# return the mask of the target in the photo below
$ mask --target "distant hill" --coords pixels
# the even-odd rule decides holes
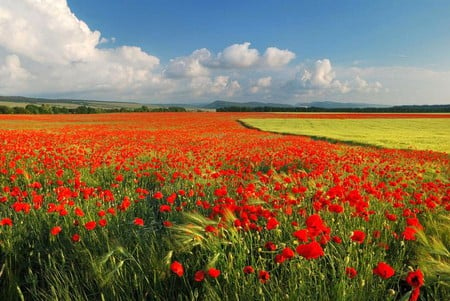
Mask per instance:
[[[94,108],[108,109],[129,108],[137,108],[142,106],[143,104],[132,102],[101,101],[95,100],[64,99],[57,99],[37,98],[17,96],[0,96],[0,105],[24,107],[29,104],[37,105],[48,104],[48,105],[72,108],[80,106],[86,106]]]
[[[215,109],[229,107],[245,107],[249,108],[266,107],[288,108],[292,108],[294,106],[287,104],[274,103],[254,102],[233,102],[218,100],[215,101],[209,104],[203,106],[203,108],[210,109]]]
[[[345,108],[382,108],[391,107],[387,105],[374,104],[356,103],[341,102],[329,101],[320,101],[318,102],[302,103],[298,103],[294,106],[299,107],[311,107],[332,109]]]

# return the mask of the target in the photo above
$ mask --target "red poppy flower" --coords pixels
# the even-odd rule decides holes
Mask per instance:
[[[153,196],[153,198],[158,199],[158,200],[163,198],[163,194],[159,191],[157,191]]]
[[[95,229],[96,225],[96,222],[94,221],[90,221],[86,223],[85,224],[85,228],[90,231],[94,229]]]
[[[159,209],[160,212],[169,212],[171,211],[171,207],[168,205],[161,205]]]
[[[267,222],[266,228],[267,230],[271,230],[277,228],[277,227],[279,224],[279,223],[276,218],[269,218]]]
[[[333,236],[332,238],[333,242],[334,242],[338,244],[342,243],[342,239],[338,236]]]
[[[166,227],[170,227],[174,224],[172,222],[165,220],[167,221],[163,221],[163,226]]]
[[[71,239],[72,239],[73,242],[79,242],[80,240],[80,235],[78,234],[73,234]]]
[[[204,280],[205,276],[205,272],[201,270],[197,271],[194,275],[194,279],[196,282],[200,282]]]
[[[388,264],[384,262],[380,262],[373,270],[373,272],[374,274],[379,276],[384,279],[387,279],[391,277],[395,274],[395,270]]]
[[[268,271],[263,270],[259,272],[258,277],[258,278],[261,283],[265,283],[270,279],[270,275]]]
[[[144,226],[144,220],[141,218],[136,217],[134,220],[134,224],[138,226]]]
[[[0,221],[0,225],[3,226],[12,226],[13,224],[13,222],[11,218],[4,218]]]
[[[51,234],[51,235],[55,236],[59,234],[62,230],[63,229],[59,226],[56,226],[52,228],[50,232]]]
[[[325,255],[322,248],[320,244],[315,241],[312,242],[307,244],[304,244],[297,246],[296,250],[299,255],[309,260],[310,259],[315,259]]]
[[[214,268],[210,268],[208,271],[208,275],[212,278],[216,278],[221,274],[220,270]]]
[[[421,287],[424,283],[424,278],[423,274],[420,269],[416,269],[418,270],[410,272],[407,275],[406,280],[409,285],[414,288]]]
[[[254,273],[254,268],[251,266],[246,266],[243,268],[243,272],[246,274],[249,274]]]
[[[280,264],[284,262],[287,259],[281,254],[277,254],[274,259],[276,263]]]
[[[364,242],[365,236],[366,236],[364,232],[359,230],[354,230],[352,236],[351,235],[351,240],[361,244]]]
[[[307,242],[308,240],[308,230],[306,229],[300,229],[302,230],[298,230],[293,233],[293,236],[296,237],[299,241],[303,242]]]
[[[416,228],[412,227],[406,227],[402,235],[405,240],[415,240],[416,238],[415,236],[417,231]]]
[[[291,248],[287,247],[285,248],[284,248],[282,252],[282,256],[287,259],[290,259],[294,257],[295,255],[295,253]]]
[[[107,220],[106,219],[103,219],[99,220],[98,224],[102,227],[105,227],[107,224]]]
[[[266,247],[264,248],[270,251],[275,251],[277,247],[276,246],[274,243],[269,241],[269,242],[266,243],[264,247]]]
[[[348,278],[352,279],[357,276],[357,272],[356,269],[355,269],[352,267],[347,267],[345,271],[347,276],[348,276]]]
[[[171,263],[170,267],[171,271],[177,275],[177,276],[182,277],[184,273],[184,269],[182,264],[177,261],[175,261]]]

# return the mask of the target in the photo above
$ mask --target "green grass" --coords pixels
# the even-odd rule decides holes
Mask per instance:
[[[285,134],[304,135],[313,137],[359,144],[364,144],[390,148],[425,150],[430,150],[450,153],[450,118],[403,118],[347,119],[287,119],[271,118],[269,119],[245,119],[239,120],[246,126],[266,131]]]

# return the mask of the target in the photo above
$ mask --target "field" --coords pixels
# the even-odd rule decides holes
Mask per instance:
[[[0,300],[403,300],[445,300],[450,294],[449,212],[450,208],[449,155],[441,152],[386,149],[315,140],[304,136],[282,135],[245,128],[237,120],[268,118],[300,118],[303,114],[205,113],[132,113],[128,114],[0,116]],[[330,123],[349,116],[341,114],[312,115]]]
[[[450,118],[375,118],[364,119],[312,119],[294,118],[246,119],[240,120],[248,126],[265,131],[288,134],[303,135],[324,139],[371,145],[389,148],[411,149],[422,150],[430,150],[450,153]],[[442,115],[435,115],[438,117],[444,116]]]

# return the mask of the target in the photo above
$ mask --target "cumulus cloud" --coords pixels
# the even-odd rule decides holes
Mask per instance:
[[[366,92],[375,92],[375,93],[379,92],[382,88],[382,84],[378,81],[377,81],[373,83],[369,83],[358,75],[357,75],[354,80],[354,88],[359,91]]]
[[[182,57],[176,58],[171,60],[166,68],[165,67],[164,73],[167,77],[171,78],[192,77],[201,77],[209,75],[209,70],[205,65],[211,58],[211,54],[209,50],[204,48],[194,51],[189,57]]]
[[[20,89],[24,87],[28,80],[32,78],[32,76],[29,71],[22,67],[20,59],[17,55],[9,55],[5,57],[4,63],[0,62],[0,91],[12,92],[16,89]]]
[[[350,92],[373,93],[379,92],[382,88],[382,84],[378,81],[371,83],[357,75],[352,78],[344,77],[340,79],[337,78],[337,74],[332,65],[330,60],[325,58],[326,59],[318,60],[309,68],[305,68],[296,75],[296,80],[288,83],[286,87],[291,90],[297,90],[298,95],[319,96],[343,94],[346,94]]]
[[[229,97],[235,95],[235,93],[241,89],[239,82],[235,80],[231,80],[229,76],[225,76],[221,75],[222,76],[217,76],[213,79],[206,77],[198,77],[191,80],[190,86],[195,96],[201,96],[206,94],[219,95],[223,95]]]
[[[282,50],[275,47],[270,47],[268,48],[267,48],[262,58],[261,57],[262,65],[264,65],[270,67],[281,67],[286,65],[296,57],[295,53],[292,52],[288,50]]]
[[[271,86],[272,82],[272,77],[270,76],[266,76],[268,77],[263,77],[258,79],[255,85],[254,85],[250,88],[250,92],[254,94],[255,94],[261,91],[267,91],[270,86]]]
[[[249,67],[256,64],[260,58],[259,51],[255,49],[251,49],[249,48],[251,44],[248,42],[241,44],[234,44],[226,48],[218,55],[218,59],[222,64],[223,66],[230,67],[244,68]]]
[[[38,93],[47,92],[71,92],[101,89],[132,89],[143,84],[152,85],[158,85],[164,81],[160,75],[151,73],[159,66],[159,59],[145,52],[138,47],[124,46],[113,48],[97,48],[104,40],[99,32],[90,30],[86,23],[80,20],[72,13],[65,0],[48,0],[36,1],[28,0],[18,1],[8,0],[0,3],[0,47],[1,53],[6,53],[6,63],[1,72],[4,79],[7,68],[11,76],[23,81],[33,76],[33,81],[29,82],[22,92]],[[27,62],[26,68],[22,66],[21,62]]]
[[[242,44],[234,44],[224,49],[223,52],[219,53],[216,60],[209,62],[211,66],[218,66],[228,68],[248,68],[252,67],[273,68],[281,67],[286,65],[295,58],[295,53],[288,50],[282,50],[275,47],[268,47],[262,57],[257,49],[250,48],[251,43],[246,42]]]

